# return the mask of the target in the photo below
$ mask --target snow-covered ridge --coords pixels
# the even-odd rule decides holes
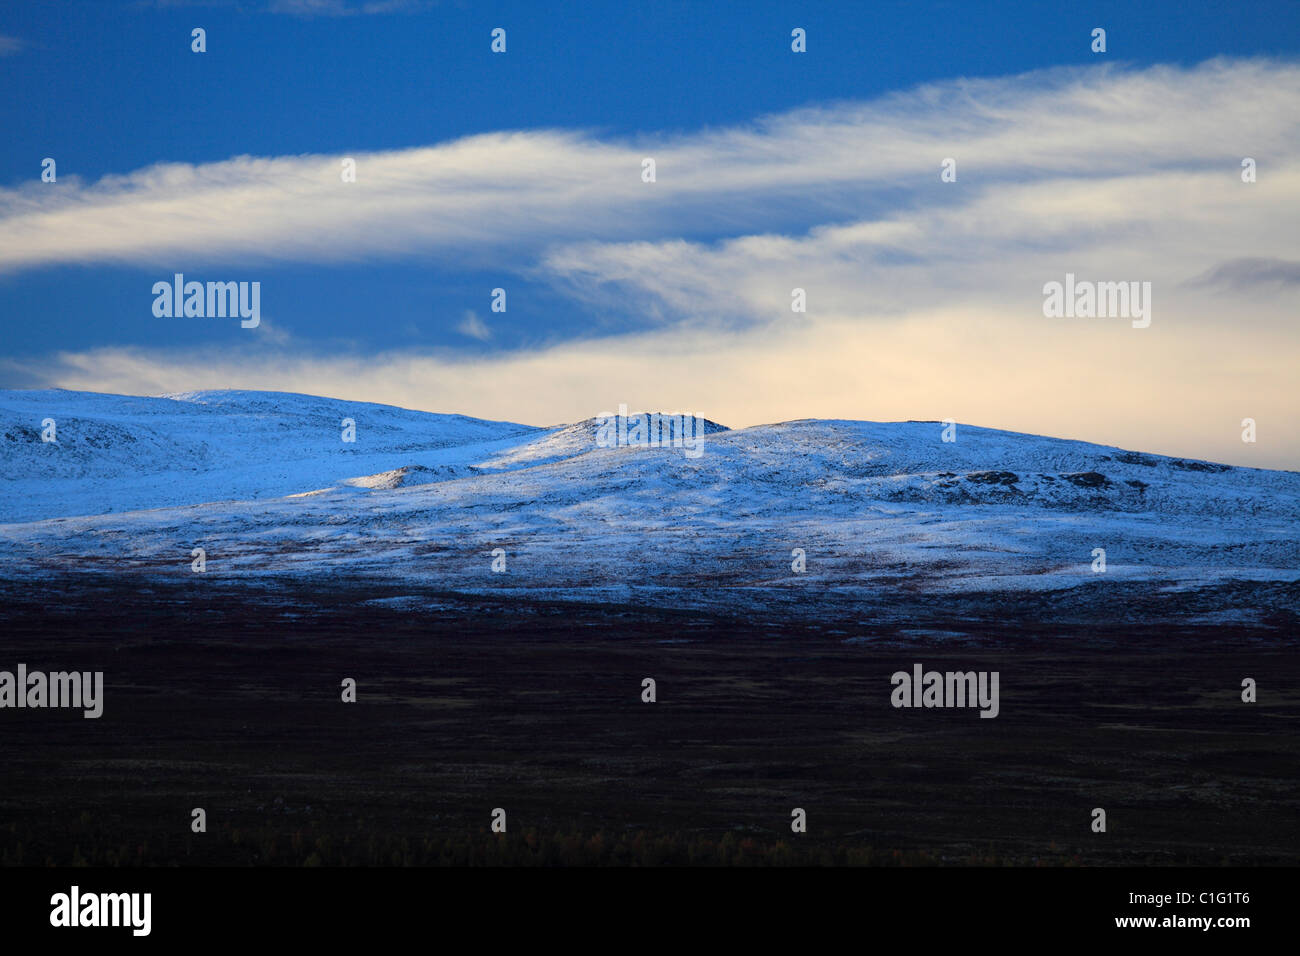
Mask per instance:
[[[943,442],[940,422],[795,421],[728,431],[711,423],[700,458],[672,448],[597,447],[594,420],[549,429],[283,393],[213,392],[146,398],[50,391],[0,393],[0,459],[7,493],[0,501],[0,574],[19,576],[93,568],[171,575],[190,574],[190,549],[204,547],[210,575],[348,574],[393,576],[446,588],[609,601],[670,595],[679,603],[864,595],[888,589],[1043,591],[1111,581],[1148,582],[1162,589],[1215,589],[1232,582],[1273,582],[1300,594],[1300,474],[1165,457],[1075,441],[958,425],[956,442]],[[41,442],[41,420],[57,422],[58,445]],[[1205,613],[1268,614],[1271,608],[1214,607]],[[492,573],[492,550],[507,553],[507,573]],[[356,442],[341,441],[344,418],[355,421]],[[1092,571],[1095,548],[1106,550],[1106,572]],[[791,569],[795,548],[807,555],[803,571]]]
[[[0,471],[10,493],[0,500],[0,522],[129,511],[215,501],[282,497],[400,468],[463,468],[468,462],[548,431],[529,426],[288,393],[249,391],[186,392],[156,397],[133,397],[57,390],[0,391]],[[41,442],[42,420],[54,419],[57,443]],[[356,441],[343,442],[344,419],[355,422]]]

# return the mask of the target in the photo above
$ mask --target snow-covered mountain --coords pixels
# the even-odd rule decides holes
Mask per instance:
[[[0,501],[0,522],[127,511],[227,500],[279,497],[389,470],[418,466],[434,469],[462,467],[467,460],[517,446],[522,439],[550,433],[533,427],[287,393],[220,391],[181,393],[159,397],[134,397],[58,390],[0,391],[0,467],[13,492]],[[42,442],[43,420],[53,419],[57,443]],[[346,419],[355,423],[356,441],[342,441]]]
[[[1043,593],[1127,583],[1202,596],[1186,606],[1201,619],[1248,620],[1293,613],[1300,604],[1300,474],[1163,457],[1074,441],[958,425],[955,442],[944,442],[938,422],[798,421],[733,430],[709,423],[701,455],[691,458],[679,448],[598,447],[596,420],[547,429],[284,393],[206,392],[142,398],[59,391],[0,392],[0,459],[7,493],[0,502],[0,575],[13,578],[91,571],[188,577],[194,547],[207,552],[207,580],[343,575],[385,578],[439,590],[607,602],[669,603],[677,608],[760,607],[767,611],[870,604],[888,594]],[[1239,584],[1262,587],[1272,605],[1241,604]],[[54,419],[58,443],[41,441],[43,419]],[[342,441],[343,419],[355,422],[355,442]],[[493,571],[494,549],[504,552],[505,572]],[[1105,549],[1105,572],[1095,572],[1096,549]]]

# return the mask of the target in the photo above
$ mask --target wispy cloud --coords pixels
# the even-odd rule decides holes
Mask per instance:
[[[457,328],[460,333],[468,337],[487,342],[491,337],[491,330],[473,310],[467,310]]]
[[[24,47],[23,41],[19,38],[11,36],[0,34],[0,56],[6,56],[15,54],[21,51]]]
[[[553,130],[482,135],[426,148],[356,154],[357,182],[341,182],[341,156],[240,157],[206,165],[164,164],[90,183],[62,180],[56,189],[33,186],[0,190],[0,270],[63,262],[119,261],[156,264],[180,254],[226,260],[279,259],[315,262],[437,254],[449,259],[484,246],[513,251],[518,261],[558,242],[589,238],[610,241],[803,230],[829,222],[876,221],[893,211],[921,207],[939,212],[989,198],[1000,185],[1014,186],[1025,206],[1007,206],[995,229],[1009,237],[1029,218],[1054,223],[1054,233],[1109,227],[1153,206],[1134,186],[1161,176],[1228,176],[1234,153],[1248,149],[1271,159],[1259,186],[1295,179],[1300,66],[1266,61],[1216,61],[1192,68],[1058,70],[1014,78],[943,83],[872,102],[802,110],[731,129],[627,140]],[[958,183],[940,184],[938,164],[949,155],[958,161]],[[647,155],[657,162],[657,183],[641,182],[641,162]],[[1169,209],[1193,219],[1196,207],[1183,197]],[[1097,184],[1091,200],[1082,188],[1058,193],[1060,183]],[[1051,186],[1036,193],[1026,188],[1037,181]]]
[[[1224,290],[1239,292],[1271,287],[1283,288],[1300,286],[1300,261],[1291,261],[1274,258],[1238,258],[1222,262],[1195,279],[1193,284],[1214,287]]]

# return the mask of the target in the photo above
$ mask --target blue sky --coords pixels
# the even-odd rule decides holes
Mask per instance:
[[[352,397],[544,422],[622,402],[608,381],[582,374],[609,346],[670,356],[675,341],[691,359],[714,347],[731,355],[772,338],[769,314],[744,284],[741,242],[798,241],[836,308],[826,321],[868,323],[946,308],[1037,309],[1037,299],[961,281],[957,268],[914,279],[922,290],[953,284],[952,294],[899,304],[909,271],[945,255],[872,237],[872,281],[856,290],[819,267],[859,255],[818,246],[824,230],[890,222],[898,229],[950,197],[938,182],[938,161],[1002,123],[1028,131],[1060,111],[1081,83],[1092,99],[1080,119],[1079,143],[1111,141],[1105,152],[1047,150],[1019,165],[1007,153],[959,179],[969,192],[1051,183],[1057,155],[1076,184],[1094,175],[1115,186],[1114,155],[1130,170],[1203,174],[1220,162],[1230,181],[1240,157],[1288,142],[1295,124],[1270,112],[1218,146],[1198,128],[1171,128],[1167,155],[1156,140],[1128,147],[1122,109],[1155,93],[1239,83],[1240,112],[1251,112],[1250,90],[1294,66],[1300,40],[1300,5],[1204,3],[607,3],[554,13],[535,3],[172,2],[11,3],[0,9],[0,127],[0,210],[15,250],[0,257],[0,386],[59,385],[181,390],[203,368],[245,387],[356,388]],[[686,402],[725,398],[712,418],[887,417],[874,393],[793,394],[783,409],[743,401],[754,380],[720,381],[713,393],[647,377],[626,398],[682,408]],[[1223,422],[1169,425],[1182,438],[1161,437],[1159,408],[1131,428],[1109,411],[1088,435],[1007,412],[1032,401],[1030,382],[997,403],[951,409],[955,417],[997,427],[1020,427],[1224,457]],[[177,271],[197,279],[261,281],[265,324],[257,341],[234,323],[156,319],[149,287]],[[857,179],[813,167],[764,175],[774,153],[818,156],[826,131],[866,123],[863,168],[914,118],[937,152],[912,174],[902,159]],[[370,202],[382,177],[383,203],[296,221],[299,235],[282,231],[285,215],[326,206],[296,184],[344,155],[359,158],[355,203]],[[582,178],[600,185],[608,153],[660,156],[658,193],[589,192]],[[483,156],[514,158],[462,189],[482,160],[472,157],[449,181],[439,179],[445,148],[467,136],[536,133],[536,138],[486,142]],[[579,380],[508,401],[463,384],[481,378],[520,383],[535,375]],[[206,207],[165,209],[156,164],[182,164],[200,180],[174,186]],[[1243,258],[1294,259],[1274,246],[1189,264],[1177,281]],[[1224,406],[1224,422],[1265,406],[1276,416],[1287,407],[1274,389]],[[429,208],[427,229],[401,202],[417,191],[441,190],[449,205]],[[985,252],[1002,262],[1033,243],[1036,225]],[[111,200],[127,203],[98,224],[67,211]],[[1026,289],[1060,276],[1037,259],[1023,266]],[[251,217],[235,203],[246,185],[279,192],[256,194]],[[728,157],[757,177],[752,190],[728,176]],[[959,97],[968,93],[983,111],[967,130]],[[59,182],[39,183],[42,158],[56,158]],[[417,362],[402,389],[374,384]],[[490,290],[508,289],[508,312],[490,312]],[[207,53],[190,52],[190,28],[207,30]],[[790,30],[806,28],[808,53],[791,53]],[[507,53],[491,54],[489,32],[507,29]],[[949,394],[905,417],[922,417],[955,403]],[[1107,53],[1092,53],[1089,32],[1107,29]],[[1017,336],[1026,357],[1056,347]],[[1082,248],[1062,265],[1108,261]],[[1203,336],[1191,355],[1223,355]],[[270,172],[238,157],[283,161]],[[894,327],[880,348],[906,348]],[[1291,461],[1293,449],[1273,449],[1271,463]],[[975,245],[956,254],[969,264],[982,254]],[[368,157],[389,157],[383,178]],[[1213,57],[1238,65],[1213,74]],[[642,188],[631,161],[627,189]],[[709,296],[730,281],[737,294]],[[815,375],[815,350],[800,366]],[[1116,269],[1132,259],[1112,249]],[[697,187],[673,193],[691,175]]]

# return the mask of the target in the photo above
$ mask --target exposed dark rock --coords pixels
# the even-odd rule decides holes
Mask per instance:
[[[1221,473],[1230,470],[1230,466],[1207,462],[1186,460],[1182,459],[1171,459],[1171,464],[1175,467],[1185,470],[1205,472]]]
[[[1111,482],[1102,474],[1095,472],[1083,472],[1063,475],[1062,477],[1080,487],[1091,488],[1111,488]]]
[[[998,484],[1006,486],[1012,486],[1018,482],[1018,476],[1014,473],[1002,471],[981,471],[983,472],[970,473],[965,476],[967,480],[985,484]]]
[[[1150,456],[1134,452],[1124,452],[1114,457],[1116,461],[1126,464],[1138,465],[1148,467],[1156,467],[1158,463],[1156,459]]]

